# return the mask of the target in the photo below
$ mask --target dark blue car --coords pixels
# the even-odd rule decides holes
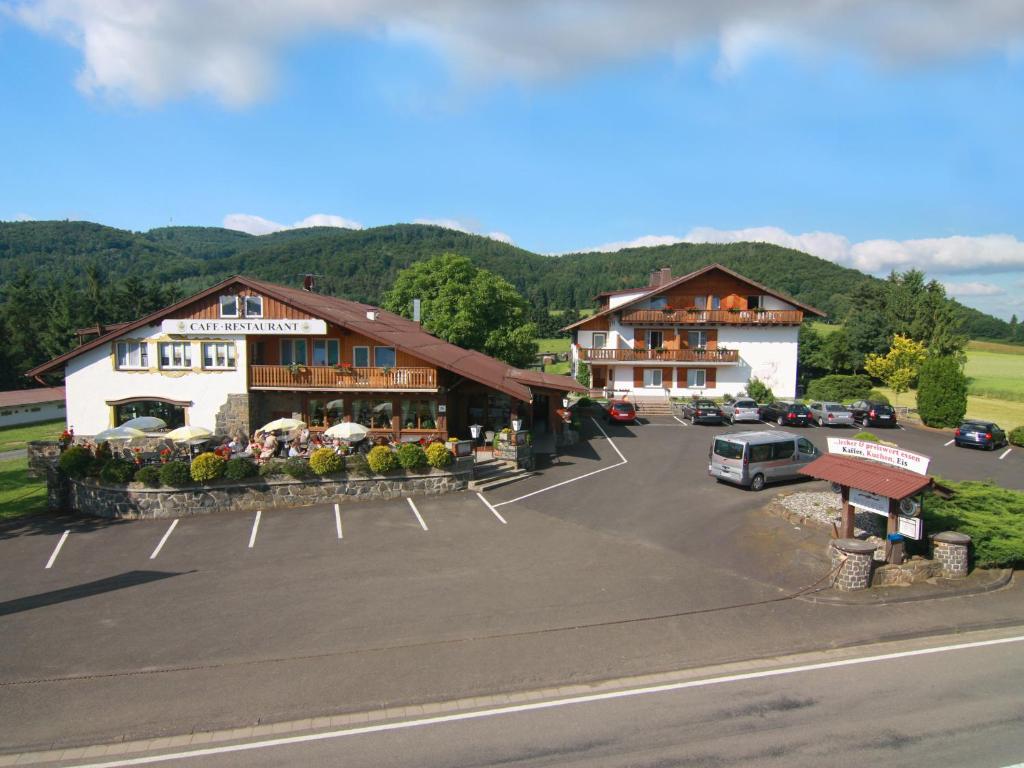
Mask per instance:
[[[980,447],[987,450],[991,450],[1008,444],[1006,433],[996,423],[974,420],[966,420],[955,430],[954,440],[957,447]]]

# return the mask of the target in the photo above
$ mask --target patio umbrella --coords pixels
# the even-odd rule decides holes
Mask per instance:
[[[126,421],[120,426],[133,428],[141,430],[154,430],[166,428],[167,424],[164,420],[153,416],[140,416]]]
[[[142,430],[122,425],[121,426],[101,431],[101,432],[94,436],[94,440],[98,443],[106,441],[113,441],[128,440],[138,437],[143,437],[144,433]]]
[[[324,435],[333,438],[337,438],[354,442],[365,438],[369,430],[363,425],[353,422],[343,422],[332,426],[324,431]]]
[[[260,429],[264,432],[287,431],[289,430],[300,429],[306,426],[304,422],[291,418],[279,418],[265,425]]]
[[[184,442],[211,437],[213,433],[208,429],[197,426],[184,426],[175,429],[163,436],[175,442]]]

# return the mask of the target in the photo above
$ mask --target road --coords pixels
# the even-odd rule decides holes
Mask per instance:
[[[930,641],[872,646],[849,651],[767,660],[726,669],[700,670],[650,685],[598,691],[452,713],[367,723],[354,728],[312,731],[238,741],[229,745],[201,745],[169,752],[159,765],[213,768],[256,768],[286,765],[391,768],[464,768],[468,766],[586,766],[592,768],[627,766],[708,766],[741,765],[803,767],[885,765],[995,768],[1019,764],[1024,758],[1020,687],[1024,679],[1024,635],[992,632]],[[116,767],[136,764],[135,756],[83,762],[87,765]]]

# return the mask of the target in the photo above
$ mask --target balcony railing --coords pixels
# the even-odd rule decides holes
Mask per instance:
[[[678,324],[771,325],[800,325],[804,316],[801,310],[699,310],[677,309],[661,310],[655,309],[623,311],[621,321],[627,324]]]
[[[436,369],[421,367],[403,367],[387,368],[373,367],[340,369],[334,366],[301,366],[293,373],[292,367],[280,365],[252,365],[249,369],[250,388],[343,390],[348,389],[379,390],[393,390],[398,389],[425,390],[437,388]]]
[[[625,349],[600,349],[579,348],[580,359],[590,362],[690,362],[722,364],[739,362],[738,350],[701,350],[697,349],[677,350]]]

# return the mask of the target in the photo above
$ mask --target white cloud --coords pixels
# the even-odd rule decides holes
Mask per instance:
[[[481,232],[471,225],[461,221],[454,219],[443,218],[439,219],[425,218],[416,218],[413,223],[429,225],[441,227],[470,234],[478,234],[507,244],[514,245],[514,241],[510,235],[500,231],[486,232],[488,233]]]
[[[282,224],[256,215],[237,213],[225,215],[222,224],[225,228],[249,233],[255,235],[263,235],[285,230],[324,226],[351,229],[363,229],[362,224],[339,216],[326,214],[313,214],[291,225]]]
[[[967,297],[990,296],[1004,295],[1007,290],[991,283],[979,282],[955,283],[947,282],[943,284],[948,295],[955,297]]]
[[[646,247],[652,247],[675,244],[684,241],[683,239],[675,236],[665,235],[646,235],[627,241],[621,241],[608,243],[604,244],[584,250],[584,252],[590,251],[607,252],[615,252],[624,249]]]
[[[14,215],[14,220],[20,222],[35,221],[34,217],[28,214],[23,212],[19,212]]]
[[[257,3],[217,0],[10,0],[0,9],[33,29],[62,38],[81,51],[85,60],[77,81],[81,90],[149,104],[197,93],[210,95],[224,104],[242,106],[264,98],[273,86],[278,59],[286,47],[308,37],[334,33],[409,41],[435,50],[468,80],[535,79],[566,75],[610,62],[662,52],[675,53],[717,41],[720,56],[715,73],[728,77],[765,48],[812,50],[823,56],[836,49],[852,49],[886,63],[948,59],[988,50],[1019,57],[1024,37],[1024,5],[1017,0],[903,0],[897,4],[845,0],[811,3],[802,0],[637,0],[627,3],[620,0],[431,0],[267,0]]]

